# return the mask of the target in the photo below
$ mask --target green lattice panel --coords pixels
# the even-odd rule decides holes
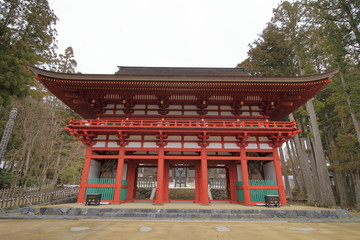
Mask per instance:
[[[127,190],[126,188],[121,188],[120,193],[120,200],[126,200]],[[122,180],[122,184],[123,186],[127,186],[128,185],[128,181],[126,180]]]
[[[244,190],[242,189],[238,189],[237,192],[237,197],[238,201],[244,201]]]
[[[86,188],[86,190],[85,199],[87,194],[94,194],[94,193],[98,194],[102,194],[101,199],[102,200],[113,200],[114,198],[114,188]]]
[[[264,202],[265,200],[265,196],[268,195],[278,195],[278,190],[274,189],[253,189],[251,190],[250,191],[251,201],[256,202]]]
[[[244,186],[243,185],[243,181],[240,181],[236,182],[236,187]]]
[[[88,184],[115,184],[115,178],[91,178],[93,179],[88,179]]]
[[[251,186],[277,186],[276,180],[249,180],[250,187]]]

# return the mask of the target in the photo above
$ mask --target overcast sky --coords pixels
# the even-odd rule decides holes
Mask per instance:
[[[50,5],[59,19],[57,24],[59,53],[63,53],[65,48],[69,46],[73,47],[78,64],[77,71],[84,73],[102,73],[111,74],[118,70],[117,66],[184,67],[234,67],[247,57],[248,45],[254,41],[266,26],[266,23],[272,18],[272,9],[277,7],[281,0],[158,0],[49,0]]]

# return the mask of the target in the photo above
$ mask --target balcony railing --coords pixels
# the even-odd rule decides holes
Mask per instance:
[[[69,121],[68,128],[76,129],[81,128],[94,128],[98,129],[105,128],[134,128],[138,129],[140,128],[155,129],[153,128],[162,129],[245,129],[256,129],[263,128],[261,129],[280,130],[297,130],[296,122],[279,121],[268,121],[264,120],[262,121],[256,120],[234,121],[212,121],[190,120],[110,120],[88,119],[73,119]]]

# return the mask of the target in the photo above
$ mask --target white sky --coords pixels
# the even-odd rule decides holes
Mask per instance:
[[[50,5],[59,19],[57,24],[59,53],[63,53],[66,47],[72,46],[78,63],[77,71],[84,73],[112,74],[118,70],[117,66],[181,67],[234,67],[247,57],[248,45],[254,41],[266,26],[272,16],[272,9],[277,7],[282,0],[142,0],[49,0]]]

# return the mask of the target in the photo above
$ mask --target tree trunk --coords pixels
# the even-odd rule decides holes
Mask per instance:
[[[286,196],[290,199],[292,199],[292,190],[290,186],[287,170],[286,164],[282,147],[279,147],[278,149],[280,156],[282,167],[282,173],[284,177],[285,184],[286,190]]]
[[[304,180],[307,197],[307,203],[311,205],[316,205],[317,202],[315,190],[313,178],[311,172],[310,166],[307,159],[304,154],[304,150],[301,143],[299,135],[296,135],[294,138],[296,149],[297,154],[298,156],[300,169],[302,173]],[[293,114],[290,114],[289,117],[290,117],[290,121],[295,121]],[[298,123],[298,128],[300,127]]]
[[[355,168],[354,170],[350,170],[352,179],[353,179],[354,188],[355,192],[355,207],[356,209],[360,209],[360,177],[359,168]]]
[[[316,146],[315,152],[317,169],[319,177],[319,181],[321,197],[321,206],[336,206],[335,201],[332,189],[328,171],[326,163],[325,156],[322,144],[316,116],[312,100],[311,98],[306,104],[306,108],[309,114],[312,128],[314,134],[315,148]]]
[[[334,172],[334,176],[336,184],[338,197],[339,197],[340,203],[341,208],[348,209],[350,208],[350,203],[346,189],[348,189],[348,186],[343,172]]]
[[[302,124],[305,135],[305,139],[307,148],[305,148],[304,143],[302,146],[304,147],[306,156],[310,162],[311,170],[312,175],[313,179],[314,186],[317,202],[320,202],[321,196],[320,191],[321,191],[319,183],[319,179],[316,164],[316,160],[313,153],[314,153],[314,148],[311,140],[307,133],[308,133],[308,131],[307,126],[304,126],[304,124]]]
[[[343,89],[344,89],[345,93],[346,100],[348,104],[350,107],[350,113],[353,124],[355,128],[356,133],[359,144],[360,144],[360,125],[358,120],[354,112],[351,108],[352,103],[350,98],[349,97],[349,93],[347,91],[345,80],[343,76],[342,72],[340,72],[340,77]]]
[[[298,168],[298,165],[295,159],[298,156],[294,156],[291,150],[291,148],[289,142],[286,142],[286,146],[288,154],[289,160],[293,174],[294,186],[293,191],[295,194],[296,195],[292,197],[298,199],[299,197],[303,198],[303,196],[305,196],[304,184],[303,183],[302,176]]]

